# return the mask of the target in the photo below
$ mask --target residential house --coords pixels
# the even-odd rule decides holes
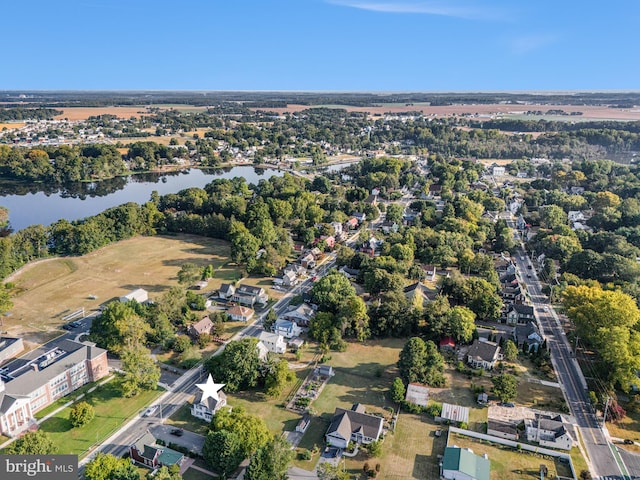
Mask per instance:
[[[303,339],[298,337],[291,338],[287,343],[288,346],[292,351],[297,352],[304,344],[305,343]]]
[[[449,336],[445,336],[447,337],[442,338],[439,343],[439,347],[440,351],[443,351],[454,352],[456,347],[456,344],[453,338]]]
[[[327,378],[333,377],[335,373],[332,366],[324,364],[319,366],[315,369],[315,372],[316,376],[323,378]]]
[[[494,266],[500,278],[506,275],[516,274],[516,268],[514,264],[511,260],[504,257],[500,255],[494,259]]]
[[[373,205],[377,205],[377,200],[378,202],[377,195],[369,195],[368,197],[364,199],[363,203]]]
[[[251,320],[255,314],[254,310],[248,307],[239,306],[235,306],[226,311],[229,316],[230,316],[233,321],[238,321],[247,322]]]
[[[311,318],[315,315],[315,311],[313,309],[308,303],[303,303],[288,311],[281,315],[282,320],[287,320],[295,322],[299,326],[308,326]]]
[[[266,347],[268,351],[273,353],[282,354],[286,352],[286,343],[283,336],[279,334],[262,331],[258,337],[260,343],[261,343]]]
[[[519,284],[517,283],[515,284],[507,284],[502,287],[502,295],[503,301],[507,304],[522,304],[526,299]]]
[[[291,270],[287,271],[284,271],[282,277],[282,283],[283,285],[288,287],[295,286],[298,282],[298,278],[296,274]]]
[[[281,335],[285,338],[290,339],[298,336],[302,333],[302,329],[294,322],[282,319],[277,319],[274,325],[274,333]]]
[[[476,339],[471,346],[467,355],[467,360],[470,366],[474,368],[484,368],[485,370],[489,370],[493,369],[500,356],[500,348],[496,342],[480,341]]]
[[[256,303],[264,305],[268,302],[268,297],[263,288],[255,286],[241,284],[236,289],[232,297],[232,300],[242,305],[253,307]]]
[[[492,174],[494,177],[497,176],[504,176],[506,172],[506,170],[504,166],[500,166],[496,165],[492,167]]]
[[[435,292],[430,291],[425,285],[420,282],[416,282],[408,286],[403,289],[404,294],[410,304],[417,305],[421,307],[425,304],[431,301],[430,295]]]
[[[314,256],[315,260],[319,260],[323,258],[324,256],[324,252],[320,249],[316,247],[309,252]]]
[[[569,222],[573,223],[574,222],[582,222],[586,220],[586,218],[582,211],[569,211],[567,214]]]
[[[469,449],[453,446],[451,447],[446,447],[441,466],[441,477],[448,480],[490,480],[490,462],[488,458],[476,455]]]
[[[571,450],[574,444],[573,436],[567,431],[570,427],[564,420],[561,415],[536,414],[535,419],[529,419],[525,420],[525,428],[528,442],[535,442],[544,447],[567,450]]]
[[[433,265],[425,265],[422,267],[425,273],[425,281],[429,281],[431,282],[435,281],[436,277],[437,268]]]
[[[36,425],[33,415],[58,399],[76,390],[87,383],[97,381],[108,374],[107,351],[89,342],[84,343],[65,339],[55,343],[49,350],[36,358],[22,362],[15,368],[4,373],[4,381],[0,381],[0,433],[6,436],[14,437],[25,431],[30,427]]]
[[[227,402],[226,394],[221,389],[226,385],[222,384],[216,384],[213,380],[210,373],[205,384],[195,384],[199,390],[195,398],[191,408],[191,414],[195,417],[210,422],[217,411],[226,406]]]
[[[585,188],[580,186],[572,186],[570,189],[570,193],[573,195],[581,195],[585,192]]]
[[[544,338],[541,333],[536,323],[537,322],[529,322],[525,325],[517,325],[514,330],[513,339],[516,343],[519,349],[522,349],[525,344],[527,345],[527,352],[538,351],[544,341]]]
[[[505,421],[489,418],[487,424],[487,434],[493,436],[510,440],[517,441],[519,436],[516,423],[512,421]]]
[[[316,260],[314,256],[309,252],[308,252],[300,258],[300,262],[303,267],[308,269],[312,269],[316,267]]]
[[[359,223],[361,223],[354,215],[347,220],[345,224],[348,229],[351,230],[356,229]],[[366,215],[365,218],[366,220]]]
[[[366,221],[366,213],[356,212],[352,214],[352,217],[356,219],[359,225]]]
[[[214,324],[207,315],[199,321],[190,325],[187,330],[189,335],[196,340],[201,334],[212,334],[214,329]]]
[[[337,237],[340,236],[343,232],[343,224],[339,222],[331,222],[331,224],[329,224],[333,227],[334,231],[334,235]]]
[[[513,304],[508,307],[506,318],[506,323],[509,325],[525,325],[530,322],[535,320],[534,311],[533,307],[529,305],[517,304]]]
[[[409,208],[406,208],[403,214],[402,220],[404,225],[413,225],[420,213]]]
[[[322,235],[319,239],[320,242],[324,242],[327,248],[331,249],[335,248],[336,243],[336,239],[335,236],[326,236]]]
[[[146,290],[140,288],[138,289],[134,290],[123,296],[119,297],[119,302],[126,303],[133,300],[140,304],[147,302],[149,300],[148,293]]]
[[[218,291],[218,297],[222,299],[231,299],[235,293],[236,289],[235,288],[232,284],[224,283],[222,283]]]
[[[360,444],[368,444],[379,439],[382,433],[383,423],[383,418],[378,416],[367,414],[363,405],[359,404],[354,404],[351,410],[336,408],[334,415],[325,436],[327,444],[339,448],[346,448],[349,442],[353,441]]]
[[[338,272],[343,274],[344,275],[349,279],[353,279],[357,278],[360,272],[360,270],[358,269],[354,269],[350,268],[345,265],[338,270]]]
[[[438,197],[440,197],[442,190],[442,185],[433,184],[429,186],[429,191],[427,195],[427,199],[432,200]]]
[[[425,407],[427,406],[429,398],[429,390],[427,386],[422,384],[416,383],[409,383],[407,387],[406,392],[405,401],[417,405]]]
[[[399,228],[399,226],[396,222],[390,221],[384,221],[381,226],[382,231],[386,234],[393,233],[397,233]]]
[[[180,465],[184,458],[183,454],[167,447],[158,445],[154,436],[150,433],[146,433],[137,440],[134,444],[130,445],[129,453],[132,461],[152,469],[155,469],[164,466]]]

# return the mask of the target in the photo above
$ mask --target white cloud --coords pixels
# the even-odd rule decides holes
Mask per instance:
[[[536,34],[517,37],[511,40],[510,45],[512,52],[518,55],[524,55],[548,46],[558,41],[558,36],[553,34]]]
[[[480,20],[506,20],[505,12],[500,12],[489,7],[481,7],[476,4],[457,2],[442,2],[426,1],[410,3],[396,2],[381,2],[366,0],[327,0],[331,4],[375,12],[405,14],[420,14]]]

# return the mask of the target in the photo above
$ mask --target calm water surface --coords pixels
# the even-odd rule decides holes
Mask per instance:
[[[11,226],[16,232],[30,225],[41,224],[47,226],[63,218],[71,221],[95,215],[109,208],[129,202],[142,203],[149,201],[151,194],[155,189],[161,195],[178,192],[184,189],[194,187],[203,187],[215,179],[222,178],[244,177],[248,183],[256,184],[262,179],[267,179],[273,176],[280,176],[284,173],[274,169],[257,169],[251,166],[240,166],[226,169],[204,170],[192,169],[187,171],[168,174],[151,174],[137,175],[49,191],[44,186],[7,183],[0,185],[0,206],[8,207]]]

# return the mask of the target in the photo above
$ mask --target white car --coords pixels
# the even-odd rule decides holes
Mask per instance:
[[[157,410],[159,406],[160,405],[154,405],[150,407],[149,407],[144,411],[142,415],[143,417],[147,417],[153,415]]]

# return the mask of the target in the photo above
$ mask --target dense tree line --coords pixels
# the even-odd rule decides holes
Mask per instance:
[[[50,108],[19,108],[16,107],[12,108],[0,108],[0,122],[30,120],[52,120],[55,116],[62,115],[63,111]]]

